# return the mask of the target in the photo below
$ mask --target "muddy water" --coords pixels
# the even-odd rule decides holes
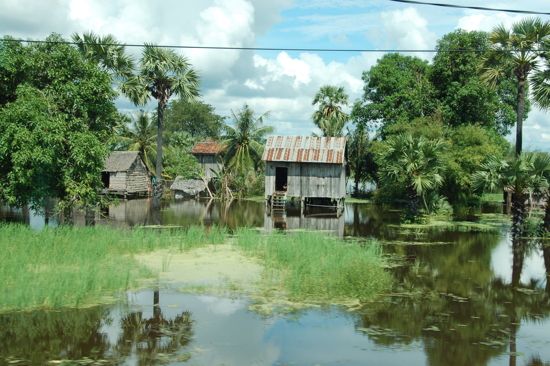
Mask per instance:
[[[232,228],[246,226],[266,229],[284,227],[287,231],[300,226],[342,236],[376,237],[382,240],[397,286],[380,301],[353,312],[337,307],[313,308],[275,315],[261,315],[248,309],[252,301],[245,297],[226,298],[178,293],[177,284],[163,285],[155,298],[153,290],[127,294],[127,300],[115,306],[57,312],[0,314],[0,364],[26,364],[41,365],[53,360],[71,359],[76,364],[96,363],[120,365],[358,365],[539,365],[550,361],[549,295],[546,274],[550,261],[550,252],[537,242],[511,242],[504,226],[496,230],[485,230],[474,227],[451,231],[442,228],[399,230],[394,226],[399,216],[391,208],[367,205],[346,205],[344,212],[316,211],[303,212],[298,208],[289,209],[284,215],[271,215],[261,203],[235,203],[224,207],[218,203],[194,202],[166,202],[160,212],[153,214],[142,201],[127,201],[126,205],[104,211],[102,216],[74,217],[75,224],[127,226],[160,224],[165,225],[224,224]],[[38,215],[12,212],[9,220],[27,222],[38,227],[44,223]],[[485,207],[486,212],[500,212],[500,206]],[[469,218],[483,219],[478,211]],[[152,306],[156,298],[160,306]]]

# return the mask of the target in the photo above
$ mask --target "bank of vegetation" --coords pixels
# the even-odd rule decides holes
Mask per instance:
[[[103,227],[79,227],[63,226],[37,231],[23,225],[3,223],[0,227],[0,272],[0,311],[28,310],[37,308],[56,309],[68,307],[83,307],[115,301],[120,293],[147,285],[144,279],[155,278],[156,274],[135,259],[136,255],[166,249],[174,253],[188,251],[201,246],[222,244],[230,239],[227,230],[219,227],[191,227],[187,229],[159,229],[137,228],[127,231]],[[281,280],[285,290],[294,298],[305,298],[319,300],[349,298],[372,299],[390,287],[390,275],[383,270],[380,249],[374,241],[360,246],[314,233],[297,233],[293,235],[261,235],[256,231],[244,229],[239,231],[234,239],[235,245],[250,255],[260,258],[270,276],[276,276]]]

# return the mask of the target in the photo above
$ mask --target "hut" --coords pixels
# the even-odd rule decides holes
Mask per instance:
[[[206,185],[203,180],[199,179],[182,179],[182,177],[178,176],[170,188],[174,192],[174,196],[176,199],[187,198],[192,198],[196,199],[200,197],[204,197],[207,196],[207,189]]]
[[[123,196],[134,195],[149,194],[150,178],[149,171],[140,156],[138,151],[115,151],[105,159],[102,175],[103,189],[102,193],[110,193]]]
[[[217,175],[213,172],[217,172],[222,162],[221,158],[218,154],[224,147],[219,145],[219,142],[208,138],[206,142],[197,142],[189,153],[193,155],[197,158],[199,165],[204,173],[204,177],[207,183],[208,182]]]
[[[308,205],[328,206],[332,205],[341,206],[345,197],[346,179],[346,139],[342,137],[306,137],[284,136],[269,136],[262,158],[266,162],[265,197],[274,209],[280,200],[279,196],[300,197],[302,202]]]

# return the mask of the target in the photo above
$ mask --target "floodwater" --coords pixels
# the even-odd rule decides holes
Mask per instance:
[[[437,366],[458,365],[544,365],[550,362],[550,287],[547,283],[547,269],[550,265],[550,250],[537,242],[511,242],[505,224],[492,230],[472,225],[450,231],[444,228],[402,230],[396,227],[398,212],[391,208],[366,204],[347,204],[342,212],[320,209],[302,211],[299,207],[292,207],[284,214],[272,215],[261,202],[234,202],[229,205],[204,201],[166,201],[160,212],[151,211],[147,200],[131,200],[97,213],[76,213],[73,219],[75,225],[109,225],[129,228],[136,225],[225,225],[232,229],[244,226],[270,230],[275,228],[290,231],[305,228],[343,237],[375,237],[381,240],[397,286],[379,302],[366,304],[361,310],[351,311],[338,307],[320,307],[267,316],[248,310],[253,301],[244,296],[224,297],[178,293],[178,284],[161,284],[159,292],[151,290],[127,294],[126,300],[115,305],[57,312],[42,312],[0,314],[0,364],[44,365],[50,361],[73,360],[72,364],[151,365],[425,365]],[[25,222],[34,227],[58,224],[57,217],[45,218],[27,211],[0,208],[0,219]],[[472,214],[471,219],[501,218],[502,206],[492,205]]]

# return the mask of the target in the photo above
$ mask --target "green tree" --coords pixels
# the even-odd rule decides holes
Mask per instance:
[[[61,202],[61,208],[77,204],[82,205],[98,203],[97,191],[101,188],[101,172],[107,151],[108,133],[116,121],[117,112],[113,102],[117,95],[111,87],[109,75],[98,67],[85,61],[77,50],[58,35],[51,35],[45,40],[49,43],[32,43],[26,46],[7,37],[0,45],[0,84],[3,93],[0,102],[0,201],[13,206],[21,206],[27,204],[36,209],[42,209],[45,196],[58,197]]]
[[[265,140],[266,135],[275,131],[275,128],[270,126],[263,126],[264,121],[269,115],[269,111],[259,117],[255,117],[255,113],[246,103],[242,108],[231,112],[234,121],[235,127],[225,124],[222,126],[224,134],[221,137],[222,141],[220,144],[225,146],[220,153],[223,157],[224,165],[237,174],[244,175],[252,169],[257,170],[263,153]]]
[[[353,131],[348,130],[347,136],[348,162],[353,177],[354,185],[354,195],[359,195],[359,184],[361,183],[372,182],[377,180],[375,175],[376,165],[372,152],[370,149],[371,142],[369,138],[368,132],[364,126],[360,125]]]
[[[350,116],[342,111],[342,105],[347,106],[348,95],[344,93],[344,88],[327,85],[321,87],[314,97],[312,104],[313,106],[318,105],[318,110],[313,113],[312,118],[315,125],[320,128],[325,137],[343,137],[343,129]]]
[[[162,139],[164,112],[168,102],[172,95],[177,95],[182,99],[191,101],[199,96],[199,76],[190,65],[185,57],[176,54],[174,50],[160,47],[149,44],[145,44],[143,51],[138,74],[130,77],[121,87],[121,91],[136,105],[145,105],[151,97],[157,100],[157,154],[155,174],[156,180],[154,196],[157,202],[162,195],[162,149],[163,143]]]
[[[435,98],[435,91],[428,78],[428,62],[412,56],[404,56],[397,53],[384,55],[369,71],[363,72],[362,78],[365,83],[363,96],[360,101],[354,104],[354,110],[352,114],[359,123],[379,127],[379,131],[384,138],[388,127],[395,123],[411,121],[416,118],[430,116],[436,111],[438,102]]]
[[[151,172],[154,171],[154,166],[153,162],[156,160],[157,150],[156,138],[157,134],[156,127],[148,112],[143,110],[141,110],[131,117],[131,122],[130,126],[123,129],[118,137],[119,150],[128,151],[139,151],[142,158],[145,164]]]
[[[504,25],[499,25],[490,33],[489,40],[492,44],[493,52],[488,52],[481,60],[479,66],[482,79],[485,83],[494,89],[500,79],[514,75],[517,80],[517,109],[516,132],[516,156],[520,155],[522,151],[522,133],[525,105],[525,99],[527,94],[528,78],[531,72],[539,71],[539,61],[544,52],[545,41],[550,38],[550,21],[544,22],[537,18],[527,18],[514,23],[511,29],[507,29]]]
[[[200,139],[204,141],[207,138],[219,139],[223,122],[225,118],[214,113],[214,108],[210,105],[200,101],[191,102],[184,99],[178,99],[170,102],[165,111],[164,131],[169,135],[178,132],[184,132],[190,135],[191,137]]]
[[[424,203],[425,209],[429,212],[425,197],[427,191],[433,190],[441,186],[443,179],[442,173],[443,169],[443,163],[442,156],[446,148],[446,143],[442,140],[428,140],[423,137],[414,137],[410,134],[400,134],[391,137],[383,143],[384,147],[384,151],[379,158],[379,165],[381,168],[379,172],[382,183],[395,182],[402,184],[406,187],[408,195],[408,210],[412,220],[416,220],[419,216],[420,197]]]
[[[502,78],[494,91],[483,83],[477,69],[482,55],[480,51],[488,49],[490,44],[488,33],[479,31],[468,32],[462,29],[458,29],[442,37],[438,42],[436,48],[438,52],[433,59],[433,64],[429,71],[430,80],[435,89],[435,96],[440,102],[442,117],[446,124],[452,126],[477,125],[496,130],[501,135],[507,135],[511,126],[517,121],[515,112],[517,88],[512,77]]]

